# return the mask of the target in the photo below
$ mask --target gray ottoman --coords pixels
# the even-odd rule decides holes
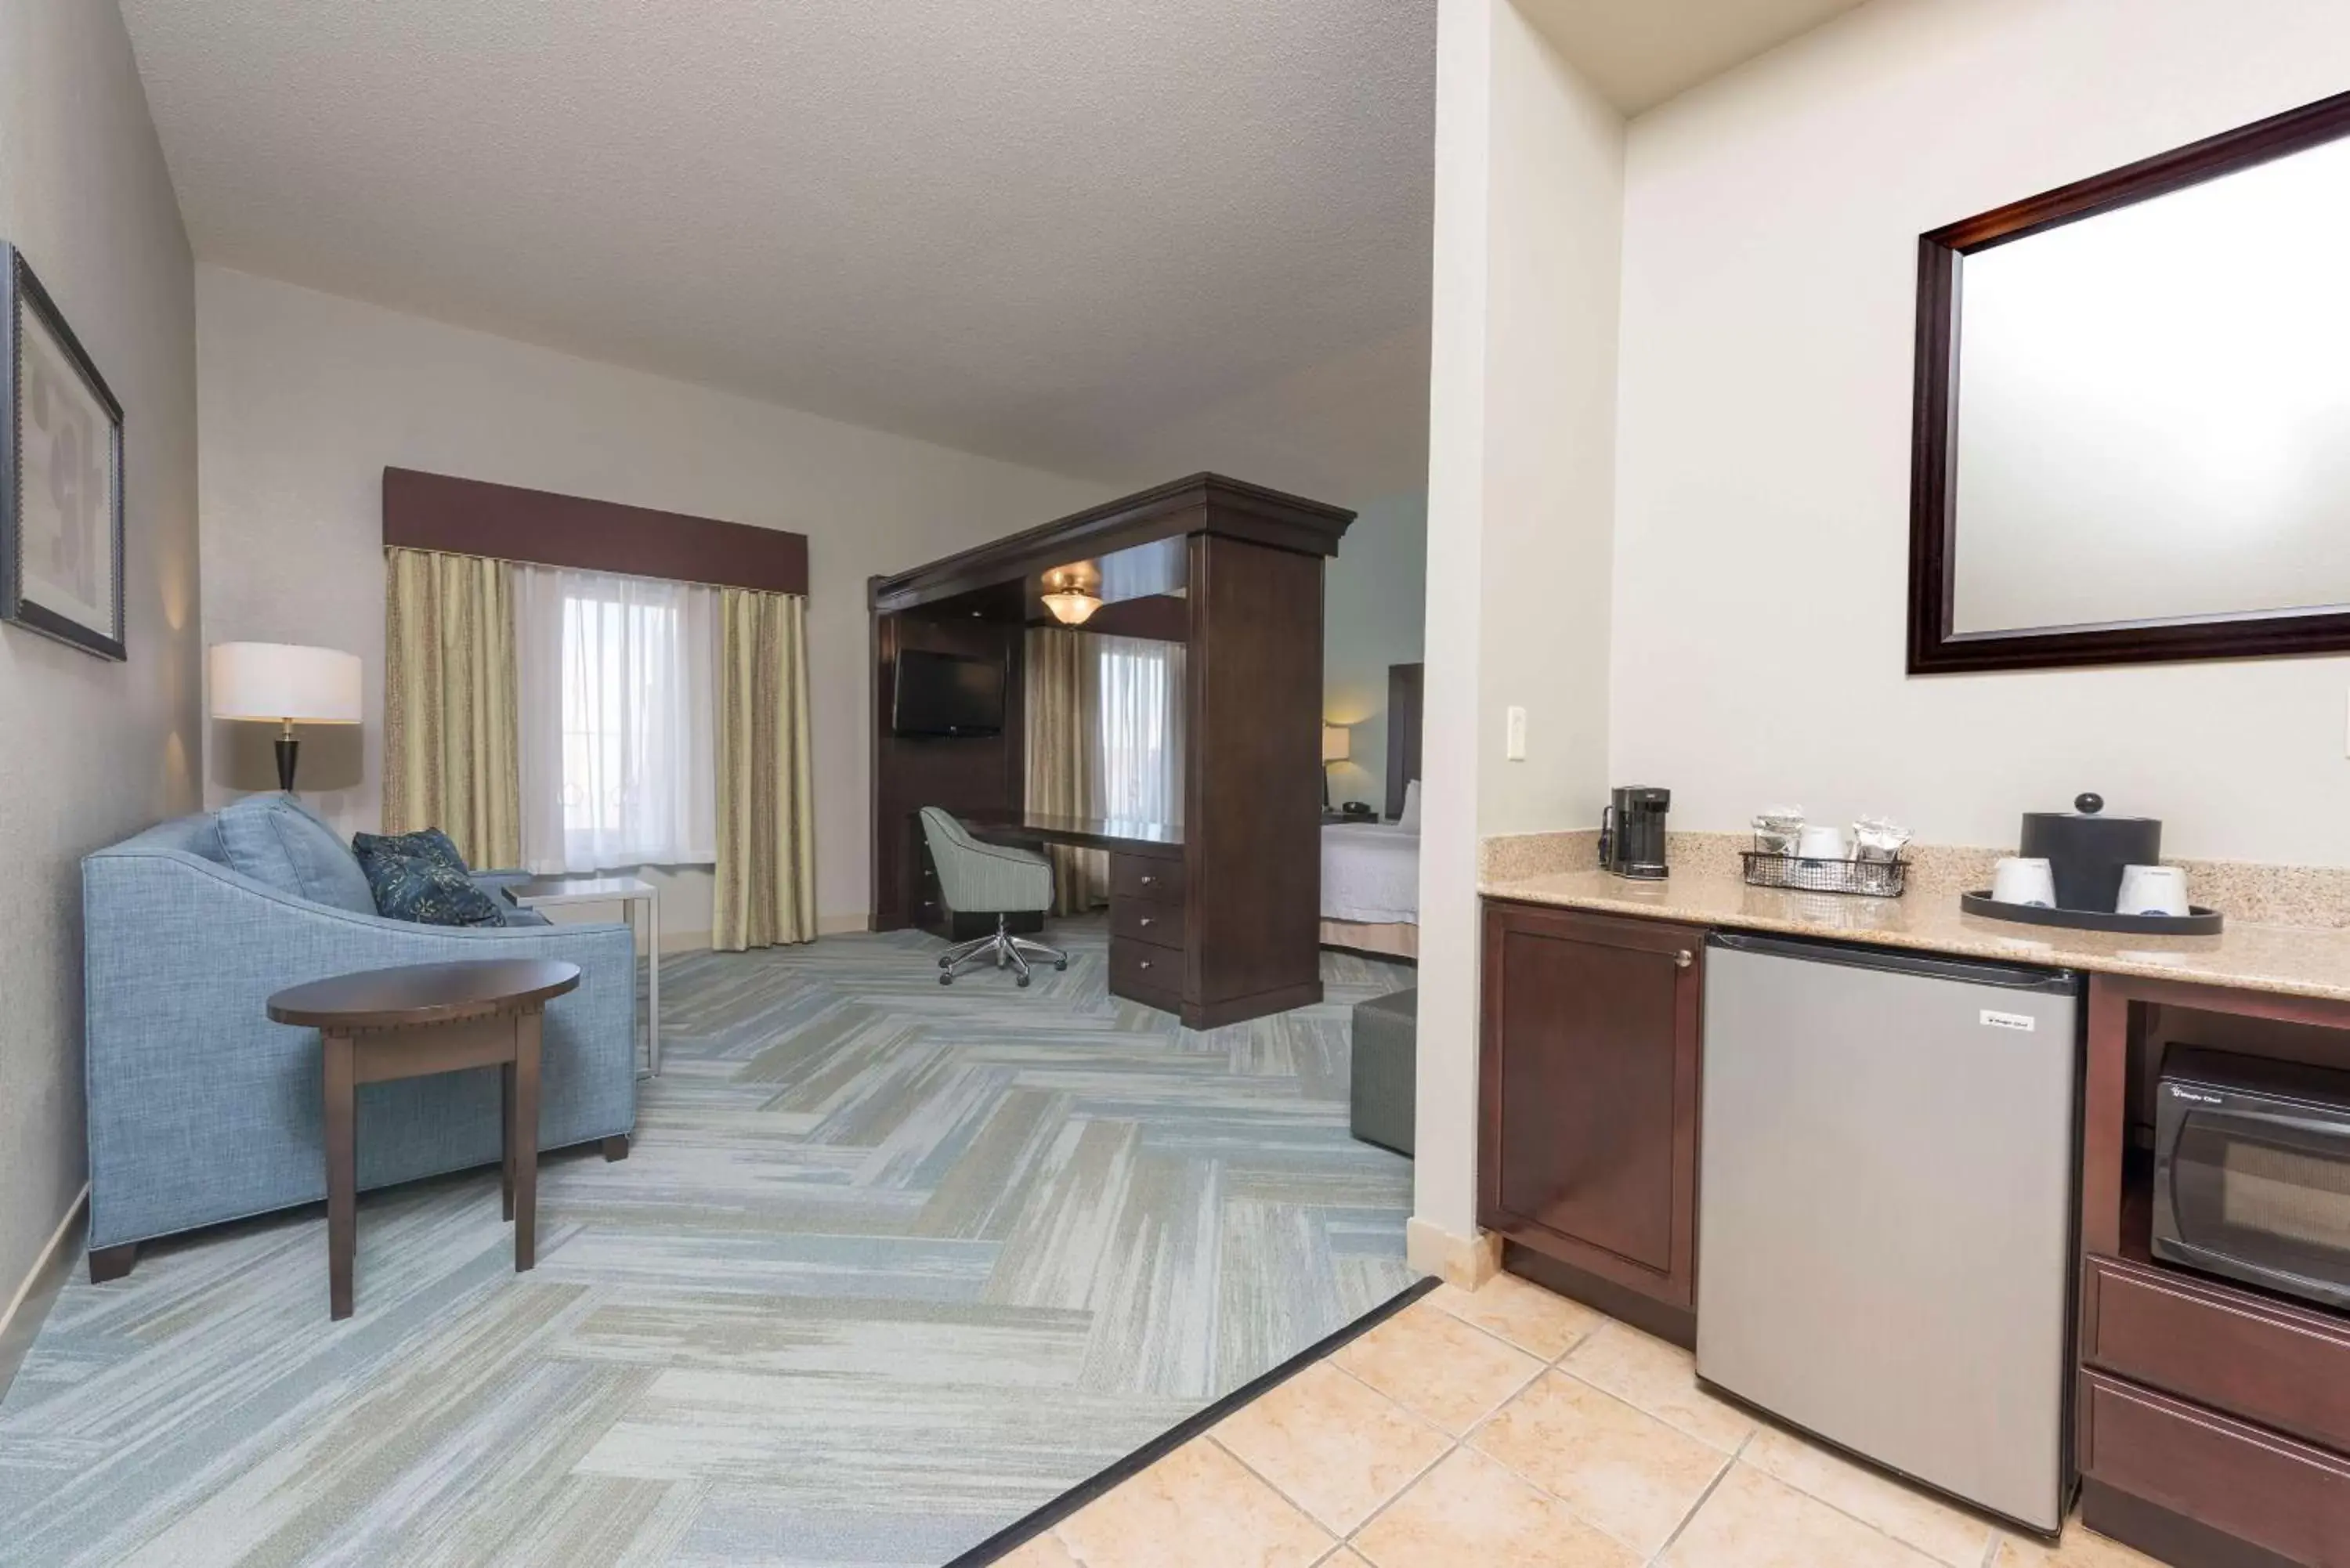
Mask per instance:
[[[1409,1157],[1413,1152],[1416,1069],[1417,992],[1414,988],[1360,1002],[1352,1011],[1350,1131],[1353,1137]]]

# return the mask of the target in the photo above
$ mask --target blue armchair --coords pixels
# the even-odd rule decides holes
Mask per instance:
[[[145,1240],[323,1199],[322,1062],[317,1032],[270,1023],[264,1009],[269,994],[291,985],[351,971],[452,960],[526,957],[569,960],[583,971],[580,987],[547,1006],[544,1031],[539,1147],[626,1138],[635,1117],[636,950],[625,925],[556,925],[518,910],[504,929],[419,925],[378,916],[355,858],[332,831],[286,796],[256,796],[213,814],[164,824],[83,859],[90,1258],[93,1279],[119,1277]],[[360,1087],[356,1152],[362,1190],[499,1161],[498,1075],[484,1069]],[[477,877],[489,889],[508,877]]]

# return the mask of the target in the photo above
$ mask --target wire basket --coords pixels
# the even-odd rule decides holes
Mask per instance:
[[[1906,891],[1907,860],[1822,859],[1747,850],[1743,855],[1745,882],[1758,887],[1896,898]]]

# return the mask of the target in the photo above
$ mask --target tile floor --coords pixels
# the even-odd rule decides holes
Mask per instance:
[[[1795,1438],[1702,1393],[1687,1353],[1506,1274],[1471,1294],[1446,1284],[1003,1559],[1002,1568],[2140,1568],[2151,1560],[2074,1526],[2057,1550],[2020,1539]]]

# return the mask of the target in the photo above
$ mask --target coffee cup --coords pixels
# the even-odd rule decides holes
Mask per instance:
[[[1998,902],[2032,907],[2050,908],[2054,904],[2053,872],[2047,858],[2010,857],[2000,858],[1995,867],[1991,898]]]
[[[2131,865],[2124,867],[2116,911],[2122,914],[2182,917],[2189,913],[2184,871],[2176,867],[2155,865]]]
[[[1802,828],[1797,839],[1796,855],[1806,859],[1838,861],[1849,859],[1850,854],[1844,831],[1831,825],[1810,825]]]

